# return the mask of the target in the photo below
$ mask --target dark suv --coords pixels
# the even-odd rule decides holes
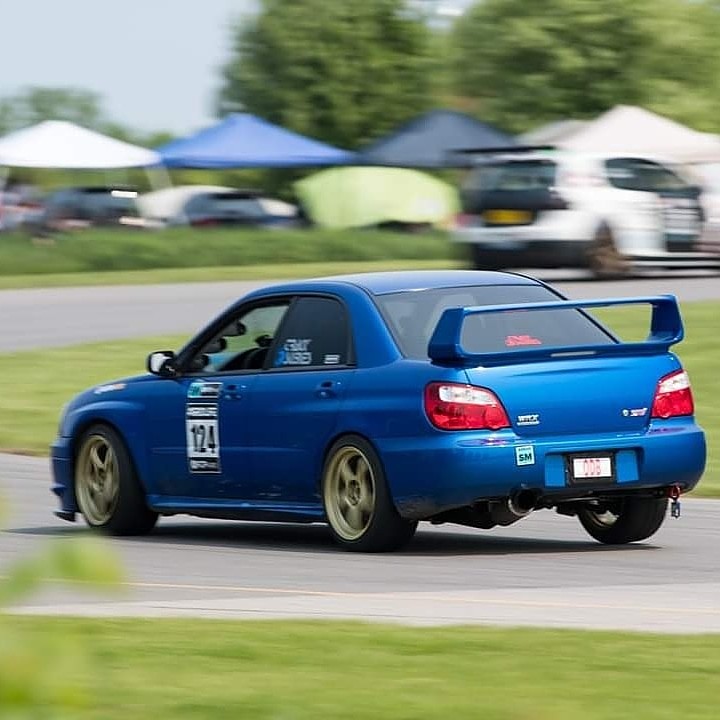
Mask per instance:
[[[24,222],[27,228],[36,232],[47,232],[68,230],[86,227],[103,226],[139,226],[141,222],[136,202],[138,192],[133,188],[116,186],[93,186],[89,187],[73,187],[60,189],[45,197],[39,210]]]

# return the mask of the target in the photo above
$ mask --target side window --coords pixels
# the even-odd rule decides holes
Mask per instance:
[[[189,372],[230,372],[246,370],[257,370],[262,368],[279,326],[289,306],[289,300],[278,303],[260,305],[241,311],[223,326],[221,330],[205,343],[189,362]]]
[[[641,181],[645,189],[655,192],[672,191],[682,190],[688,185],[678,175],[668,168],[652,162],[647,161],[642,164]]]
[[[627,190],[639,190],[644,188],[639,187],[640,183],[638,176],[636,161],[626,158],[614,158],[606,161],[605,165],[608,179],[611,185],[617,188]]]
[[[349,331],[347,314],[343,305],[338,301],[330,298],[316,297],[300,297],[293,305],[286,320],[281,327],[277,342],[272,351],[270,366],[275,368],[310,367],[322,367],[346,365],[350,362],[349,353]]]

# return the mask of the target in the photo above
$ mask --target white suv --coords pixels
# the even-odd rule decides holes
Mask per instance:
[[[589,268],[599,276],[619,275],[639,268],[720,268],[720,254],[700,252],[698,247],[703,228],[703,212],[698,198],[701,191],[667,166],[650,159],[630,156],[600,156],[551,150],[495,155],[477,163],[462,186],[463,211],[453,239],[470,245],[473,266],[479,268],[537,267],[542,268],[569,267]]]

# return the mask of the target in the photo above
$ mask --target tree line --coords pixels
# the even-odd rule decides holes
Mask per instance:
[[[430,107],[448,107],[466,111],[509,132],[521,132],[550,121],[568,118],[589,119],[617,104],[638,104],[704,131],[720,132],[720,55],[716,42],[720,29],[720,1],[706,0],[479,0],[447,29],[438,29],[404,0],[364,0],[360,2],[329,2],[325,0],[262,0],[258,14],[237,19],[231,26],[231,50],[223,69],[216,110],[219,116],[241,109],[338,146],[355,150]],[[74,88],[30,88],[0,101],[0,134],[49,118],[66,119],[149,147],[169,139],[163,132],[142,135],[105,118],[98,94]]]

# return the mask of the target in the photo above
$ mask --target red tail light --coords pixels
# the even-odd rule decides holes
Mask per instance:
[[[653,402],[651,413],[652,418],[666,418],[692,415],[694,411],[694,402],[688,375],[685,370],[679,370],[662,378],[658,383]]]
[[[425,390],[424,401],[427,416],[435,427],[445,430],[462,430],[481,429],[496,430],[510,426],[509,419],[502,405],[494,393],[487,389],[469,385],[437,382],[428,384]]]

